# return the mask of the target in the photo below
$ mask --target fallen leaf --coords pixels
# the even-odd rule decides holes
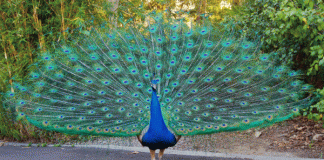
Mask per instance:
[[[319,124],[317,124],[313,127],[317,128],[321,128],[321,125]]]
[[[320,139],[322,140],[324,136],[324,134],[316,134],[312,139],[312,140],[317,141]]]
[[[137,151],[135,151],[131,153],[127,153],[130,154],[138,154],[140,152]]]
[[[255,133],[255,137],[259,137],[262,133],[263,132],[257,131]]]
[[[288,137],[291,139],[297,139],[297,135],[292,135],[294,136]]]
[[[299,131],[305,129],[307,127],[300,127],[296,129],[299,130]]]
[[[288,134],[285,133],[285,134],[278,135],[277,137],[284,137],[288,135]]]

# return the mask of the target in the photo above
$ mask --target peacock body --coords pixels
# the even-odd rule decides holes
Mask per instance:
[[[150,111],[151,115],[150,118],[150,122],[148,130],[145,134],[142,139],[142,145],[144,146],[148,146],[151,150],[162,149],[170,147],[175,145],[177,141],[176,140],[175,136],[170,132],[164,122],[161,111],[160,106],[156,92],[156,88],[151,88],[153,89],[151,101]],[[153,85],[156,85],[157,82],[154,79]]]
[[[310,90],[311,86],[299,80],[301,74],[277,63],[274,53],[264,54],[260,52],[260,45],[258,41],[241,36],[228,25],[217,28],[212,26],[207,20],[201,25],[188,26],[184,21],[167,19],[157,14],[148,17],[147,25],[139,26],[129,25],[119,28],[94,27],[90,30],[82,29],[66,40],[58,41],[53,49],[41,54],[38,62],[32,66],[36,68],[31,74],[25,85],[14,83],[14,92],[7,92],[5,106],[14,107],[18,110],[18,117],[26,117],[29,122],[38,127],[65,133],[110,136],[135,136],[143,134],[142,144],[153,150],[166,148],[176,144],[175,135],[187,135],[206,134],[226,131],[243,130],[262,125],[266,126],[276,122],[285,120],[297,114],[300,109],[308,107],[312,101]],[[147,128],[147,132],[142,133]]]

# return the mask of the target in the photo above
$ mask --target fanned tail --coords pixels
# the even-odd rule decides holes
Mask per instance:
[[[150,96],[152,92],[150,85],[153,73],[156,73],[158,95],[162,110],[164,121],[171,130],[178,135],[188,135],[212,133],[224,131],[241,130],[262,125],[267,125],[290,118],[298,113],[300,109],[308,107],[312,101],[311,86],[300,81],[301,73],[290,70],[285,65],[277,66],[275,53],[264,54],[260,52],[260,44],[257,39],[248,39],[237,31],[233,30],[231,24],[217,27],[211,25],[207,20],[201,25],[195,25],[190,27],[182,20],[166,19],[157,14],[147,18],[147,26],[142,27],[129,25],[124,28],[116,28],[94,27],[90,30],[81,30],[69,39],[56,43],[56,48],[41,55],[36,66],[39,69],[32,72],[26,86],[14,84],[15,92],[8,92],[5,101],[6,106],[15,107],[19,112],[19,117],[25,116],[33,124],[44,129],[74,134],[85,134],[111,136],[131,136],[138,135],[149,123]]]

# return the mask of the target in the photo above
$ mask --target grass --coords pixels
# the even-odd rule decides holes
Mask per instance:
[[[42,130],[32,125],[25,119],[21,119],[17,121],[15,121],[13,111],[9,111],[4,109],[0,103],[0,139],[6,141],[25,142],[29,143],[28,146],[31,146],[32,143],[41,143],[43,147],[47,146],[47,143],[52,144],[63,144],[67,142],[72,142],[74,143],[90,141],[96,138],[93,136],[87,136],[71,135],[50,131]],[[40,144],[37,145],[40,146]]]
[[[55,144],[54,147],[61,147],[61,144]]]
[[[43,143],[42,146],[42,147],[46,147],[47,145],[47,143]]]

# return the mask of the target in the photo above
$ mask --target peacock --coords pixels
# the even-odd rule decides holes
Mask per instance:
[[[244,31],[237,31],[231,22],[214,25],[206,18],[202,19],[200,23],[190,24],[183,18],[176,19],[157,13],[147,15],[143,24],[125,24],[121,27],[110,27],[106,25],[94,26],[90,28],[78,28],[66,38],[56,41],[52,48],[39,53],[37,61],[32,66],[33,70],[23,84],[15,82],[12,84],[13,90],[5,93],[4,105],[17,111],[17,118],[25,118],[32,124],[43,129],[71,134],[111,136],[137,136],[140,143],[150,149],[151,159],[155,160],[155,150],[160,149],[159,158],[161,160],[165,149],[174,146],[182,136],[242,130],[260,126],[267,126],[280,121],[286,120],[299,114],[300,110],[310,106],[314,100],[311,85],[303,83],[301,72],[290,70],[288,66],[280,63],[277,53],[264,53],[260,50],[261,44],[259,39],[252,36],[244,35]]]

